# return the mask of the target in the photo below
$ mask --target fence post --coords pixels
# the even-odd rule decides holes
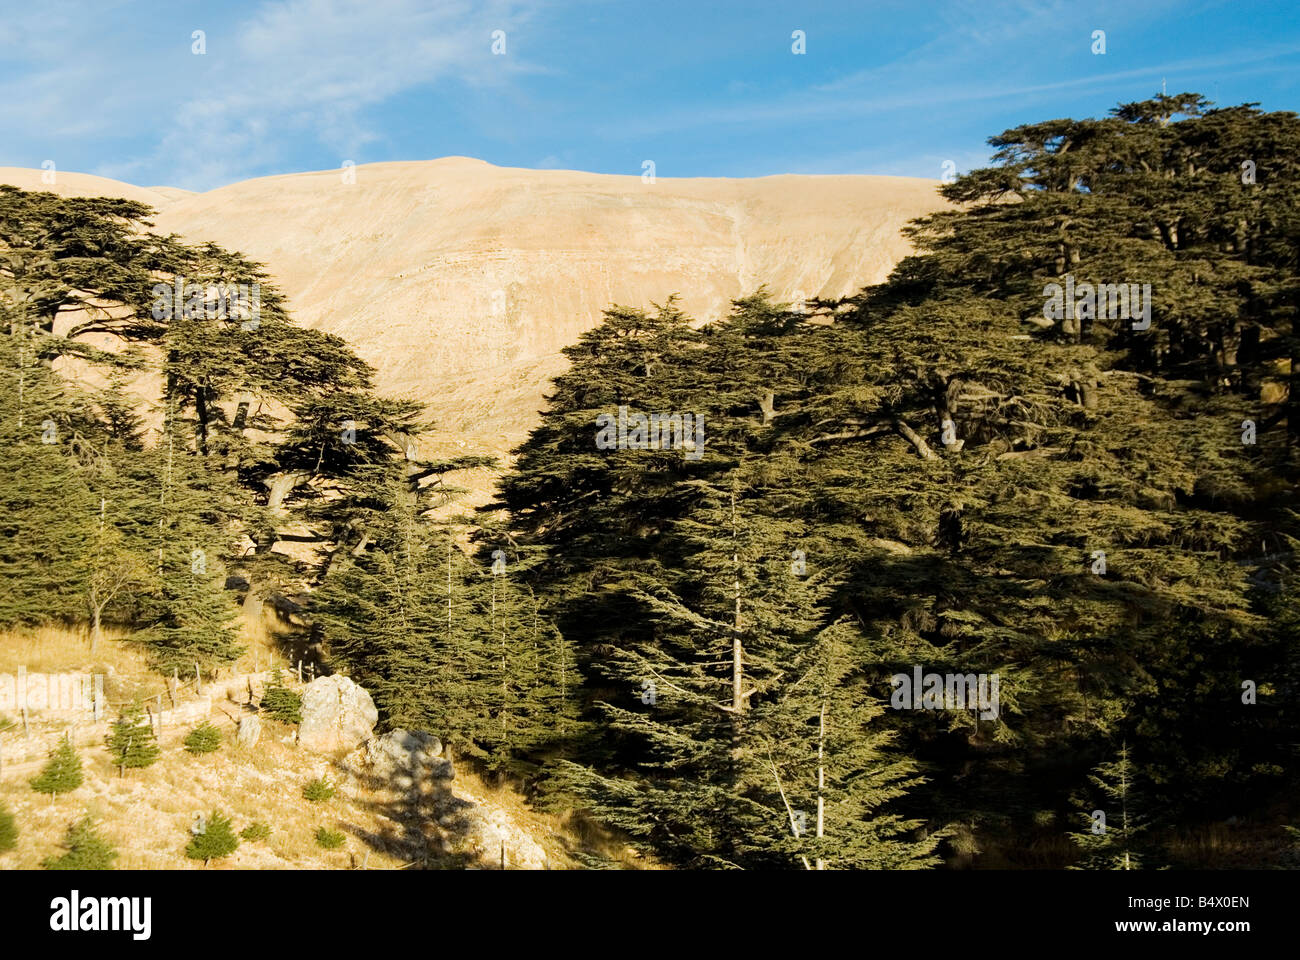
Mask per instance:
[[[163,720],[162,693],[158,694],[156,699],[158,712],[158,739],[161,741],[163,733]]]
[[[24,736],[30,739],[30,732],[28,726],[27,699],[27,682],[26,669],[25,665],[19,665],[17,669],[16,683],[17,687],[16,693],[21,710],[24,727]]]
[[[297,676],[298,682],[300,685],[303,681],[302,678],[302,662],[300,658],[297,662]]]
[[[202,681],[198,663],[197,660],[194,664],[194,668],[196,677],[196,693],[201,695],[203,691],[202,688]]]

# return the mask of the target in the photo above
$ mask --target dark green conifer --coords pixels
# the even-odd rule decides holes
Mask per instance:
[[[187,735],[183,744],[185,749],[192,754],[204,754],[214,752],[221,747],[222,737],[220,730],[206,720]]]
[[[136,700],[125,706],[111,727],[106,742],[111,762],[118,768],[123,777],[127,768],[137,769],[150,766],[158,760],[161,753],[151,721],[145,714],[140,702]]]
[[[98,834],[91,819],[86,817],[69,827],[62,845],[67,852],[59,856],[47,858],[42,863],[42,868],[50,870],[109,870],[118,856],[117,851]]]
[[[284,685],[282,671],[277,664],[261,698],[260,709],[278,721],[291,724],[301,723],[301,713],[302,699],[300,694]]]
[[[203,860],[205,867],[212,860],[226,857],[235,852],[239,845],[239,839],[233,831],[231,820],[215,809],[205,818],[200,821],[192,838],[185,848],[186,856],[192,859]]]
[[[51,752],[50,759],[39,775],[31,781],[31,787],[39,793],[48,793],[52,796],[74,790],[83,783],[83,775],[81,761],[69,739],[65,737],[56,749]]]
[[[16,847],[18,833],[13,814],[0,805],[0,854],[7,853]]]

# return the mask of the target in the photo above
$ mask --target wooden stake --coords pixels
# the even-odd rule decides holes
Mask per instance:
[[[18,688],[17,693],[19,702],[22,706],[22,714],[24,726],[24,736],[30,739],[30,732],[28,728],[27,699],[27,687],[26,668],[24,664],[17,667],[17,680]]]

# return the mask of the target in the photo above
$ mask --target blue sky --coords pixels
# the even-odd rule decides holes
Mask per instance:
[[[94,173],[141,184],[204,190],[254,176],[464,154],[500,165],[638,174],[648,158],[659,176],[760,176],[781,173],[864,173],[940,177],[945,159],[965,171],[987,159],[986,137],[1019,123],[1063,116],[1101,115],[1117,102],[1148,98],[1166,81],[1170,93],[1193,89],[1224,105],[1256,100],[1268,110],[1300,110],[1300,17],[1296,0],[1216,2],[870,2],[516,2],[512,0],[265,0],[261,2],[0,0],[0,165],[35,167],[52,158],[58,169]],[[1106,32],[1106,54],[1092,54],[1093,30]],[[806,54],[792,53],[794,30],[805,31]],[[206,53],[192,53],[194,30],[204,30]],[[505,32],[505,55],[491,52],[496,29]]]

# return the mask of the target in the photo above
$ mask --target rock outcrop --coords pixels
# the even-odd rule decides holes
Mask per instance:
[[[373,738],[366,742],[362,761],[369,775],[392,789],[404,791],[414,791],[430,781],[445,781],[454,779],[454,771],[450,760],[443,756],[443,745],[437,737],[424,731],[410,731],[398,729]]]
[[[299,746],[314,752],[332,754],[351,751],[371,737],[379,714],[369,693],[347,677],[335,675],[315,679],[303,688],[301,714],[297,737]]]
[[[439,817],[439,824],[448,831],[455,847],[473,856],[481,868],[540,870],[547,868],[549,858],[544,848],[510,812],[487,798],[466,790],[458,792],[454,809]]]

